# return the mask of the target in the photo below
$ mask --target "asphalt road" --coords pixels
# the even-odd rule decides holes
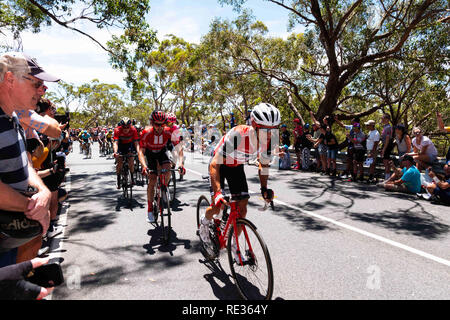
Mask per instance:
[[[262,205],[256,166],[245,166],[249,189],[255,193],[250,200],[248,218],[256,224],[270,251],[275,279],[273,299],[450,299],[450,207],[435,205],[412,196],[386,192],[374,186],[336,180],[314,173],[271,170],[269,185],[276,193],[275,210],[257,211]],[[106,299],[171,300],[226,300],[239,298],[231,276],[225,251],[220,260],[222,269],[204,263],[196,233],[196,201],[201,194],[208,195],[208,185],[200,176],[207,173],[208,158],[196,153],[187,153],[185,180],[177,183],[178,191],[172,218],[173,235],[171,244],[162,246],[159,241],[160,231],[145,221],[147,206],[145,187],[135,187],[132,208],[121,198],[121,191],[116,189],[116,180],[113,160],[99,157],[98,144],[94,146],[93,159],[84,159],[75,142],[73,151],[68,158],[70,173],[66,185],[71,191],[60,222],[65,228],[64,234],[55,241],[52,257],[56,256],[61,260],[66,282],[54,290],[52,300],[82,299],[87,300]]]

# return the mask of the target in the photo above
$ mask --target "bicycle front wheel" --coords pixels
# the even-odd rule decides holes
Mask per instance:
[[[171,229],[171,213],[170,209],[169,196],[166,188],[163,187],[161,190],[161,196],[160,211],[161,221],[162,239],[165,244],[169,243],[170,239]]]
[[[171,203],[175,198],[176,194],[176,179],[175,172],[173,171],[171,171],[171,178],[168,185],[168,189],[170,193],[170,199]]]
[[[250,300],[270,300],[273,293],[273,272],[272,265],[268,249],[264,241],[257,231],[255,226],[249,221],[245,219],[238,219],[236,223],[238,232],[236,233],[233,226],[231,227],[227,243],[228,258],[232,274],[239,292],[243,299]],[[238,234],[238,246],[237,251],[240,251],[243,263],[237,258],[238,262],[232,252],[232,242],[236,244],[236,234]]]
[[[200,225],[200,220],[202,216],[206,214],[206,210],[210,205],[209,200],[203,195],[201,195],[198,200],[197,205],[197,229],[199,229]]]

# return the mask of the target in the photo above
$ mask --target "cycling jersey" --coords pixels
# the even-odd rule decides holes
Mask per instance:
[[[155,153],[160,151],[164,149],[172,136],[170,128],[165,127],[161,134],[157,135],[153,127],[145,129],[142,131],[139,144],[140,144],[140,147],[145,148]]]
[[[123,128],[124,127],[120,126],[115,128],[114,133],[114,140],[119,142],[119,144],[127,144],[139,140],[139,139],[136,128],[134,126],[130,126],[130,127],[127,133],[125,133]]]
[[[228,131],[226,135],[222,137],[222,138],[216,147],[213,154],[219,153],[224,159],[224,163],[226,166],[235,167],[242,164],[245,164],[249,158],[260,155],[260,162],[267,165],[270,161],[271,151],[267,142],[268,141],[261,141],[267,139],[261,139],[259,146],[256,134],[256,130],[251,126],[243,125],[239,125]]]
[[[88,141],[89,138],[91,138],[91,135],[89,133],[85,134],[83,132],[80,136],[81,139],[85,141]]]
[[[182,139],[181,133],[179,127],[176,125],[171,126],[173,127],[169,127],[171,135],[171,140],[174,146],[176,146]]]

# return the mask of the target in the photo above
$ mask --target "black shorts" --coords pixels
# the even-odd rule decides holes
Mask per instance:
[[[235,167],[231,167],[221,164],[219,169],[220,181],[221,190],[223,191],[225,187],[225,180],[226,180],[231,195],[231,199],[237,201],[250,198],[248,191],[248,186],[246,178],[243,164],[239,165]],[[214,194],[213,189],[210,182],[210,189],[211,195],[213,198]]]
[[[161,167],[163,164],[170,163],[170,161],[167,154],[165,148],[161,151],[157,152],[151,152],[150,150],[146,149],[145,155],[147,160],[149,170],[155,171],[158,169],[157,166],[158,162]]]
[[[364,162],[365,158],[365,149],[354,149],[353,152],[353,159],[357,162]]]
[[[125,155],[133,152],[134,148],[131,147],[133,147],[133,143],[121,144],[120,142],[118,145],[118,153],[121,155]]]
[[[394,144],[391,142],[390,141],[385,151],[383,156],[383,160],[390,160],[391,158],[391,154],[394,147]]]

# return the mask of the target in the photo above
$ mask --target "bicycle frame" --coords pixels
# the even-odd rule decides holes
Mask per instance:
[[[230,202],[230,213],[225,227],[223,233],[220,229],[220,222],[218,228],[218,234],[220,249],[225,249],[228,237],[228,233],[231,225],[233,225],[235,239],[238,250],[239,261],[240,265],[244,264],[242,260],[238,238],[237,219],[241,217],[238,206],[237,207],[237,202]],[[248,236],[247,231],[245,227],[243,227],[242,230],[244,233],[247,244],[248,242],[249,250],[253,256],[253,250],[250,242]]]

